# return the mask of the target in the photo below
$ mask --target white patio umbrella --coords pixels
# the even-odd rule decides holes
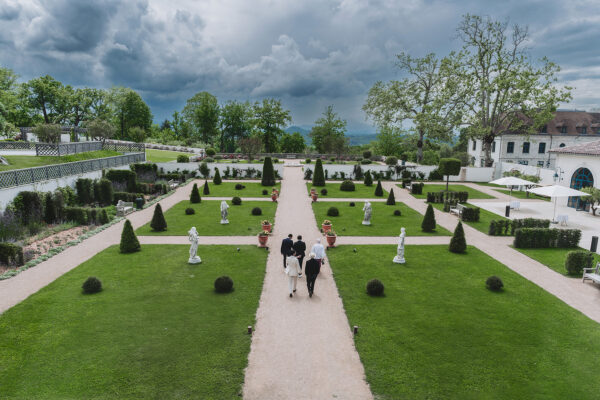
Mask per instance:
[[[556,220],[556,198],[561,197],[569,197],[588,196],[588,193],[577,190],[563,186],[559,185],[554,185],[550,186],[545,186],[526,190],[529,192],[540,195],[551,197],[554,203],[554,209],[553,222],[557,221]]]
[[[537,185],[537,183],[529,181],[516,177],[511,176],[507,176],[490,182],[489,183],[498,185],[509,186],[510,191],[509,194],[509,205],[512,194],[512,190],[513,186],[528,186]]]

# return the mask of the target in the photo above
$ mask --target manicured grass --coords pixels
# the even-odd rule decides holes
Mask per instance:
[[[480,207],[480,220],[476,222],[467,221],[463,221],[463,224],[466,224],[474,228],[487,235],[489,231],[489,225],[492,220],[508,220],[504,217],[484,209]],[[443,204],[437,203],[432,205],[439,210],[443,210]],[[471,207],[477,207],[472,204],[469,203],[465,204]]]
[[[529,193],[529,197],[527,197],[527,192],[523,191],[517,191],[513,190],[512,193],[512,197],[518,199],[532,199],[546,201],[551,201],[551,198],[537,195],[532,193]],[[508,195],[510,194],[510,190],[506,189],[497,189],[495,188],[493,189],[504,194]]]
[[[495,197],[479,191],[470,187],[458,184],[449,184],[449,191],[464,191],[469,193],[469,199],[491,199],[495,198]],[[420,195],[412,195],[416,198],[425,199],[427,195],[427,192],[438,192],[446,190],[446,184],[425,184],[423,188],[423,193]]]
[[[567,253],[576,250],[585,250],[580,248],[576,249],[568,248],[555,248],[533,249],[522,249],[514,248],[518,251],[563,275],[581,279],[582,275],[581,274],[575,275],[568,275],[564,265],[565,263]],[[593,265],[594,267],[598,261],[600,263],[600,255],[595,253]]]
[[[71,162],[92,159],[109,157],[121,155],[119,152],[107,150],[101,150],[99,151],[87,152],[57,157],[59,156],[38,156],[16,155],[9,155],[3,156],[9,163],[9,165],[0,165],[0,171],[20,169]]]
[[[199,246],[198,253],[203,262],[198,265],[188,265],[188,245],[142,245],[142,252],[125,255],[120,254],[117,246],[110,247],[68,273],[0,316],[0,377],[2,398],[29,399],[175,399],[229,399],[238,398],[243,382],[251,338],[246,333],[246,326],[253,325],[263,282],[267,252],[254,246]],[[92,295],[82,295],[80,286],[89,275],[101,279],[104,291]],[[213,284],[215,279],[223,275],[229,275],[234,281],[234,292],[227,294],[215,294]]]
[[[320,187],[313,186],[311,182],[307,182],[307,196],[310,192],[310,189],[314,187],[317,191],[319,198],[378,198],[387,198],[389,193],[383,188],[384,196],[380,197],[375,196],[374,193],[377,186],[377,181],[374,182],[373,186],[368,187],[361,183],[355,183],[355,191],[349,192],[340,190],[341,180],[340,182],[330,183],[326,183],[326,186]],[[327,195],[322,195],[320,190],[327,189]]]
[[[203,194],[203,186],[205,181],[201,180],[197,181],[201,197],[232,197],[236,196],[241,197],[270,197],[273,187],[275,187],[279,190],[281,190],[281,183],[277,182],[275,186],[262,186],[260,182],[247,182],[243,181],[235,182],[223,182],[219,185],[215,185],[213,181],[209,180],[209,186],[210,194],[206,195]],[[238,183],[246,187],[240,190],[236,190],[235,187]],[[263,190],[267,191],[266,195],[262,194]]]
[[[372,207],[372,212],[371,225],[368,226],[362,225],[364,214],[362,210],[364,202],[356,202],[354,207],[349,206],[350,201],[347,202],[320,202],[312,203],[319,230],[323,220],[327,219],[332,221],[334,231],[341,236],[396,236],[400,234],[400,228],[405,227],[408,236],[428,236],[432,235],[439,236],[451,236],[451,233],[439,225],[434,233],[426,233],[421,230],[421,224],[424,216],[403,203],[397,201],[395,206],[389,206],[384,203],[371,203]],[[337,207],[339,211],[339,216],[335,217],[327,216],[327,210],[331,207]],[[397,209],[401,211],[401,216],[394,216],[393,213]]]
[[[406,246],[406,265],[395,265],[392,260],[396,252],[395,246],[343,246],[327,251],[350,326],[357,325],[361,328],[354,339],[372,391],[377,399],[594,399],[598,398],[597,367],[600,352],[594,344],[600,342],[600,326],[582,314],[475,248],[469,247],[467,255],[450,253],[445,246]],[[373,278],[379,278],[385,286],[385,297],[373,298],[366,294],[366,283]],[[506,285],[503,292],[495,293],[486,289],[485,280],[492,275],[498,275]]]
[[[267,219],[273,224],[277,203],[261,201],[252,201],[244,202],[239,206],[232,205],[230,200],[226,202],[230,205],[228,219],[230,223],[225,225],[220,224],[221,217],[220,210],[220,201],[202,200],[201,203],[193,204],[186,200],[178,203],[164,213],[167,224],[167,230],[162,232],[155,232],[151,230],[149,223],[135,230],[137,235],[152,235],[185,236],[192,226],[196,227],[200,236],[246,236],[257,235],[261,230],[261,221]],[[262,215],[257,216],[251,215],[251,211],[255,206],[262,209]],[[192,208],[196,211],[194,215],[185,215],[185,208]]]
[[[151,149],[146,149],[146,161],[157,163],[160,162],[165,162],[176,161],[178,155],[182,155],[191,156],[195,154],[186,152],[180,152],[163,150]]]

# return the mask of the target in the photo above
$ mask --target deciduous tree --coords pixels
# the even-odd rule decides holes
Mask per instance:
[[[345,137],[346,125],[346,121],[339,118],[337,113],[335,113],[332,105],[329,105],[322,114],[323,116],[315,121],[315,126],[311,129],[310,136],[313,144],[319,153],[335,153],[339,146],[346,144]]]
[[[219,122],[220,108],[216,97],[208,92],[199,92],[186,101],[186,105],[183,110],[183,114],[186,120],[193,128],[195,135],[199,138],[206,144],[214,145],[215,140],[219,132],[218,127]]]
[[[263,142],[266,153],[276,152],[279,139],[283,133],[283,128],[286,124],[291,122],[291,116],[290,111],[283,108],[280,100],[272,99],[264,99],[262,103],[256,102],[254,105],[255,123],[260,133],[259,134]]]

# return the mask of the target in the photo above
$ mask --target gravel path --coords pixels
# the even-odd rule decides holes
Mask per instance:
[[[309,249],[321,234],[317,229],[301,168],[284,168],[284,177],[273,237],[269,238],[270,251],[261,299],[245,377],[244,398],[249,400],[290,399],[373,399],[364,377],[364,370],[354,346],[351,331],[328,263],[323,267],[315,285],[315,294],[309,299],[304,278],[298,280],[298,291],[292,299],[288,297],[287,278],[284,273],[280,245],[282,239],[290,233],[303,235]]]

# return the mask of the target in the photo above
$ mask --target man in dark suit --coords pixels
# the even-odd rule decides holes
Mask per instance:
[[[293,251],[293,247],[294,243],[292,237],[293,239],[293,234],[289,234],[287,238],[283,239],[281,246],[281,253],[283,256],[283,267],[285,270],[286,266],[286,259]]]
[[[301,270],[302,270],[303,260],[305,256],[306,244],[302,241],[302,237],[303,236],[299,235],[297,237],[297,241],[293,244],[293,248],[299,261],[300,269]],[[299,278],[300,276],[301,278],[302,274],[300,271]]]
[[[305,269],[306,278],[307,282],[307,286],[309,294],[309,297],[312,297],[314,290],[314,285],[317,277],[320,272],[321,264],[320,260],[315,259],[315,253],[309,253],[309,259],[306,264]]]

